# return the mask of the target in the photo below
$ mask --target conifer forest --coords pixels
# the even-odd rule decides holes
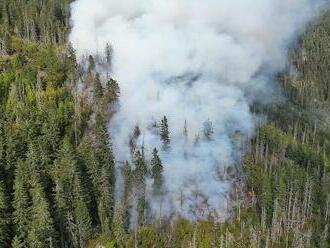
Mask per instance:
[[[208,0],[202,1],[180,0],[0,0],[0,248],[220,248],[330,247],[330,3],[326,0]]]

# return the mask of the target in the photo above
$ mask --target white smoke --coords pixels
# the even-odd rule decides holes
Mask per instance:
[[[111,122],[110,127],[113,139],[116,160],[129,160],[129,137],[136,125],[140,127],[142,134],[138,142],[146,146],[146,154],[150,154],[153,147],[162,148],[159,134],[150,128],[155,121],[159,122],[165,114],[168,118],[170,130],[171,148],[169,152],[162,152],[161,156],[165,167],[166,188],[168,192],[163,203],[168,211],[172,208],[190,218],[189,206],[193,201],[188,200],[195,188],[201,191],[208,199],[209,209],[224,210],[230,185],[229,181],[220,179],[225,166],[235,164],[242,154],[239,137],[247,137],[253,134],[256,120],[250,111],[250,104],[256,100],[267,101],[273,94],[272,77],[285,67],[288,48],[305,26],[317,13],[323,1],[313,0],[206,0],[78,0],[72,4],[72,30],[70,38],[79,55],[103,53],[106,43],[110,43],[114,51],[112,77],[118,80],[121,90],[120,109]],[[214,135],[211,141],[203,139],[203,123],[209,119],[213,123]],[[185,120],[187,124],[188,138],[184,138],[183,132]],[[194,144],[196,135],[200,136],[199,146]],[[178,200],[180,195],[185,196],[185,201]]]

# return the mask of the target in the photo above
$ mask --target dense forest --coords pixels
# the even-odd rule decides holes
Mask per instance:
[[[151,177],[154,181],[154,194],[162,194],[162,164],[157,149],[153,150],[151,162],[146,160],[143,149],[133,152],[135,167],[125,163],[121,172],[124,182],[124,192],[122,204],[115,204],[116,163],[111,145],[111,135],[108,131],[108,120],[116,109],[120,91],[118,83],[110,77],[104,78],[98,74],[95,63],[111,63],[111,46],[106,49],[103,60],[90,56],[78,64],[74,50],[67,42],[69,27],[70,0],[3,0],[0,4],[0,247],[29,248],[58,247],[263,247],[330,247],[330,127],[329,123],[330,99],[330,14],[326,13],[301,36],[298,43],[288,56],[291,64],[285,72],[278,76],[278,82],[286,99],[277,104],[268,106],[256,104],[252,107],[253,111],[267,117],[258,130],[256,136],[247,143],[248,148],[237,173],[230,198],[231,217],[223,222],[216,221],[210,216],[209,220],[191,221],[183,218],[154,220],[147,217],[148,205],[142,192],[138,200],[138,226],[132,229],[129,222],[130,207],[128,198],[133,187],[145,188],[145,177]],[[165,148],[168,144],[170,128],[165,117],[161,122],[161,135]],[[138,126],[132,134],[139,135]]]

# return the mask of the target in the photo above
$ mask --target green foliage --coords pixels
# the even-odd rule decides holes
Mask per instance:
[[[102,244],[106,247],[329,247],[330,203],[330,131],[329,124],[330,96],[330,15],[326,12],[318,23],[310,26],[291,55],[292,62],[299,74],[283,73],[279,78],[288,101],[274,106],[255,106],[256,111],[268,116],[269,122],[259,129],[243,162],[243,186],[235,188],[237,196],[229,198],[233,211],[232,216],[221,223],[213,219],[191,222],[182,218],[153,220],[148,220],[147,179],[153,179],[153,195],[160,196],[164,193],[163,166],[157,150],[153,151],[151,163],[147,163],[143,147],[139,149],[136,141],[141,132],[137,126],[130,142],[133,167],[126,161],[121,168],[123,185],[121,202],[115,202],[115,164],[110,135],[107,126],[108,117],[116,110],[120,91],[118,82],[108,76],[105,83],[97,72],[98,59],[90,55],[87,59],[88,68],[86,72],[79,68],[74,50],[71,45],[62,48],[67,36],[70,0],[47,1],[31,0],[5,0],[0,3],[0,203],[0,247],[91,247]],[[170,146],[170,132],[167,118],[165,115],[160,124],[160,136],[165,152]],[[196,143],[202,138],[211,141],[213,132],[212,122],[208,120],[204,124],[204,137],[196,137]],[[138,227],[130,231],[130,219],[133,206],[138,213]],[[108,66],[112,64],[112,47],[108,45],[105,52],[105,59]],[[87,90],[87,96],[79,93],[77,85],[79,81]],[[188,130],[185,122],[183,134],[187,136]],[[132,195],[137,202],[132,205]]]
[[[29,247],[33,247],[40,248],[51,246],[56,246],[56,241],[55,230],[53,225],[53,221],[50,213],[50,209],[49,204],[46,197],[43,189],[39,182],[35,181],[33,184],[31,191],[32,200],[31,209],[31,221],[29,225],[28,236],[27,238]]]
[[[8,213],[9,211],[8,207],[9,205],[8,200],[8,196],[6,195],[6,191],[4,185],[2,181],[0,181],[0,246],[2,246],[3,247],[8,245],[10,234],[9,235],[10,229],[10,217]]]
[[[20,161],[17,166],[14,184],[14,193],[13,206],[14,210],[13,215],[13,222],[15,226],[15,243],[19,243],[23,246],[27,246],[26,242],[29,229],[30,213],[31,209],[30,208],[31,197],[29,191],[28,179],[27,175],[29,175],[26,164]]]
[[[80,247],[85,247],[86,242],[92,237],[92,222],[86,202],[84,202],[84,200],[80,198],[81,199],[78,199],[75,205],[75,210],[76,226],[78,233],[79,237],[79,241]]]
[[[168,150],[169,149],[170,141],[170,136],[169,138],[170,133],[168,123],[167,117],[165,115],[161,121],[160,128],[160,136],[163,143],[163,148],[164,150]]]
[[[137,202],[138,222],[139,226],[143,226],[146,222],[146,210],[147,206],[146,197],[145,192],[146,194],[146,178],[148,171],[147,164],[145,159],[144,152],[143,148],[142,147],[142,152],[138,151],[137,152],[135,156],[135,168],[134,175],[135,186],[137,191],[138,197]]]
[[[101,83],[100,76],[99,74],[96,74],[96,77],[94,87],[93,94],[94,92],[94,98],[95,100],[99,100],[102,99],[103,95],[103,88]]]
[[[112,103],[118,100],[120,93],[120,89],[118,84],[116,80],[112,79],[110,79],[106,84],[106,97],[108,102],[111,103]]]
[[[163,191],[163,186],[164,182],[163,175],[163,166],[160,158],[158,154],[158,152],[156,148],[154,148],[152,155],[151,165],[152,177],[154,181],[153,186],[153,193],[156,195],[161,195]]]
[[[0,208],[0,214],[5,218],[1,222],[0,229],[3,233],[1,242],[11,243],[17,247],[83,247],[87,240],[93,236],[101,221],[97,219],[99,212],[106,212],[106,229],[110,229],[113,214],[114,162],[105,121],[98,115],[95,126],[90,132],[95,133],[97,142],[94,144],[87,132],[88,122],[91,117],[91,106],[72,95],[71,73],[76,74],[76,68],[74,51],[69,51],[67,57],[63,57],[63,51],[49,45],[43,45],[12,38],[11,43],[11,55],[3,62],[4,66],[0,72],[0,86],[3,91],[1,95],[1,109],[3,113],[0,119],[0,158],[1,182],[5,182],[6,188],[1,183],[0,200],[6,208],[6,215],[2,214],[4,209]],[[85,144],[91,144],[88,148],[90,157],[86,157],[82,152]],[[97,206],[102,205],[102,210]],[[13,233],[9,232],[12,227]]]
[[[2,27],[1,32],[2,35],[9,34],[18,36],[33,41],[38,41],[46,43],[62,43],[66,40],[66,36],[69,26],[69,4],[70,0],[46,1],[41,1],[33,0],[29,1],[13,0],[3,0],[0,5],[0,26]]]
[[[101,226],[103,232],[109,232],[111,226],[114,210],[114,202],[115,180],[115,170],[114,159],[110,142],[110,139],[104,118],[98,113],[96,117],[96,157],[99,162],[100,171],[98,176],[100,177],[99,185],[98,189],[99,195],[98,208],[99,218]]]

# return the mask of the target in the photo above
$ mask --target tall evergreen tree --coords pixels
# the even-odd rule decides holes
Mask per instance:
[[[84,248],[82,247],[86,247],[86,243],[92,236],[92,220],[86,203],[83,198],[79,198],[76,200],[75,207],[75,215],[77,232],[79,236],[79,247]]]
[[[163,178],[163,166],[160,158],[158,154],[158,152],[156,148],[155,147],[152,154],[151,167],[152,173],[152,177],[154,181],[153,186],[153,193],[158,196],[162,194],[163,188],[164,179]]]
[[[89,72],[94,71],[96,66],[94,58],[92,55],[89,55],[88,60],[89,64],[88,66],[88,70]]]
[[[105,55],[106,61],[110,67],[110,69],[112,65],[112,61],[113,51],[112,46],[108,43],[106,45],[105,51]]]
[[[43,188],[36,176],[38,174],[34,174],[31,181],[32,185],[31,192],[32,203],[31,208],[31,222],[29,223],[28,236],[27,238],[29,247],[41,248],[46,247],[56,247],[57,239],[54,227],[54,223],[50,211],[50,207],[48,202]]]
[[[119,85],[117,81],[111,78],[111,79],[107,81],[106,86],[106,98],[107,98],[109,103],[113,103],[113,102],[117,101],[120,95],[120,89]]]
[[[113,181],[111,174],[112,174],[111,169],[110,167],[104,166],[101,170],[99,194],[100,194],[99,198],[98,209],[99,218],[101,225],[102,231],[105,233],[110,233],[111,226],[114,210],[114,185],[112,185],[112,181]]]
[[[100,165],[100,184],[98,190],[99,197],[98,198],[98,207],[99,217],[101,225],[102,230],[109,231],[112,221],[114,209],[115,178],[115,167],[114,158],[110,141],[110,137],[107,128],[106,123],[102,115],[98,113],[96,117],[96,155],[98,162]]]
[[[94,86],[93,91],[94,95],[94,99],[97,101],[100,101],[102,99],[104,92],[103,94],[103,89],[99,73],[96,73]]]
[[[213,124],[209,118],[208,120],[203,123],[203,133],[206,140],[212,140],[214,132]]]
[[[15,176],[14,187],[14,198],[13,205],[14,209],[13,216],[13,220],[15,227],[15,243],[22,245],[22,247],[27,247],[28,234],[30,227],[29,228],[30,221],[31,215],[30,217],[31,209],[30,205],[31,203],[31,199],[29,191],[29,181],[28,183],[29,173],[26,163],[21,161],[17,165]]]
[[[77,163],[76,157],[72,146],[69,139],[65,139],[59,152],[58,158],[55,162],[55,167],[53,173],[54,180],[55,186],[54,190],[55,192],[55,198],[56,210],[55,219],[57,227],[59,231],[59,240],[62,248],[68,246],[74,242],[77,238],[75,236],[77,233],[71,230],[75,230],[74,216],[74,211],[75,191],[74,186]]]
[[[2,180],[0,180],[0,247],[8,247],[9,240],[10,236],[10,221],[9,204],[8,199],[4,185]]]
[[[115,210],[112,226],[112,230],[115,240],[119,247],[124,245],[125,240],[127,235],[126,236],[125,225],[125,217],[124,219],[125,213],[125,207],[121,206],[117,206]]]
[[[132,192],[134,181],[134,174],[132,170],[131,166],[127,160],[121,169],[121,170],[124,181],[124,189],[122,201],[123,205],[123,222],[124,228],[127,232],[129,230],[130,220],[130,214],[131,204],[130,199]]]
[[[1,117],[0,118],[0,247],[4,247],[8,246],[8,244],[10,236],[10,211],[9,209],[10,205],[10,201],[7,188],[5,182],[6,184],[5,165],[5,160],[4,153],[5,145],[3,129],[3,123]],[[1,108],[0,106],[0,110],[1,112]]]
[[[143,150],[141,151],[143,152],[137,151],[135,158],[135,181],[138,197],[137,203],[138,219],[138,223],[141,227],[145,224],[147,203],[146,200],[146,194],[145,196],[146,190],[146,178],[147,172],[148,172]]]
[[[169,135],[170,135],[168,124],[168,121],[166,116],[165,115],[161,121],[160,130],[160,136],[163,143],[163,149],[168,151],[170,143],[170,139]]]

